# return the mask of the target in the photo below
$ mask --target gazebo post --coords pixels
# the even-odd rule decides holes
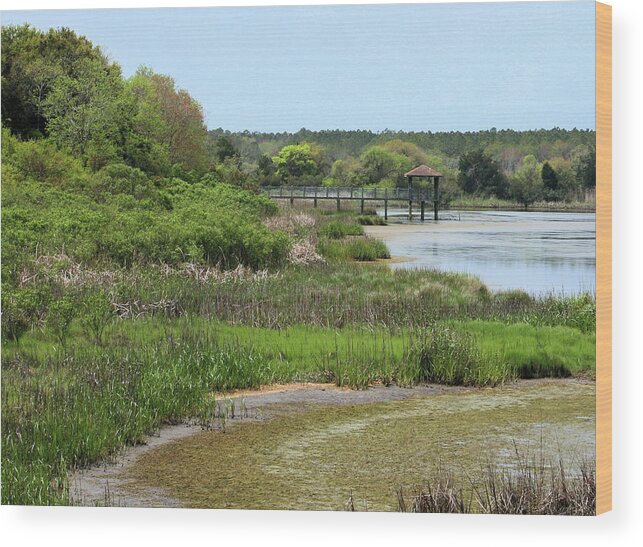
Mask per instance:
[[[388,188],[385,188],[384,197],[384,217],[385,221],[388,220]]]
[[[411,198],[412,181],[413,177],[409,175],[408,180],[408,217],[411,222],[412,219],[412,196]]]
[[[412,221],[412,182],[413,178],[420,178],[428,180],[433,179],[433,187],[434,219],[438,221],[439,191],[439,180],[442,176],[442,174],[431,168],[426,165],[421,165],[403,175],[408,179],[409,218]],[[425,206],[426,204],[420,196],[421,220],[425,220]],[[424,199],[427,197],[425,194]],[[428,191],[424,193],[428,194]]]

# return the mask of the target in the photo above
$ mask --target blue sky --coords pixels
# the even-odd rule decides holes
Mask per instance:
[[[141,64],[170,75],[203,105],[208,127],[235,130],[294,131],[300,128],[321,129],[477,130],[492,127],[522,129],[561,127],[595,128],[595,88],[594,1],[566,2],[377,5],[281,7],[2,11],[2,24],[30,23],[39,28],[66,26],[85,35],[122,66],[125,76],[132,75]]]

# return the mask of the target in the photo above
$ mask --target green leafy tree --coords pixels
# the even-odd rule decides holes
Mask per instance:
[[[308,176],[314,175],[318,173],[318,166],[315,160],[312,146],[308,143],[301,143],[303,144],[288,145],[282,148],[281,150],[272,160],[276,168],[276,173],[284,183],[296,183],[298,179]]]
[[[558,175],[556,171],[547,160],[542,166],[541,176],[543,184],[543,195],[546,200],[551,201],[558,201],[564,198],[564,191],[560,185]]]
[[[400,140],[402,139],[394,139],[386,142],[383,146],[384,148],[402,156],[406,156],[409,160],[412,166],[417,166],[423,164],[429,164],[429,157],[419,146],[411,142]]]
[[[269,155],[264,154],[259,157],[256,175],[259,183],[262,185],[278,185],[280,181],[279,177],[276,174],[276,167]]]
[[[401,154],[392,151],[383,146],[373,146],[365,151],[360,158],[362,173],[367,184],[377,184],[389,180],[398,185],[404,185],[404,173],[412,168],[413,164],[409,158]]]
[[[576,176],[572,162],[562,157],[554,157],[549,162],[556,173],[558,180],[558,191],[560,198],[569,201],[580,198],[579,193],[581,186]]]
[[[218,162],[222,163],[229,158],[241,158],[239,153],[229,138],[225,136],[219,136],[215,142],[215,147],[216,155]]]
[[[107,149],[109,156],[115,155],[114,146],[119,127],[119,107],[118,100],[124,88],[119,69],[104,66],[90,60],[79,61],[76,77],[64,76],[57,79],[47,97],[45,104],[45,111],[47,118],[47,129],[52,139],[59,145],[67,148],[78,155],[84,155],[91,150],[95,152],[101,150],[103,154]]]
[[[30,84],[28,84],[29,94],[28,99],[35,109],[36,121],[36,130],[37,134],[45,134],[46,122],[45,114],[47,102],[47,98],[55,83],[58,79],[64,76],[64,72],[61,67],[55,64],[51,64],[42,59],[38,59],[25,68],[25,76]]]
[[[165,120],[159,103],[156,98],[155,87],[149,76],[153,73],[148,69],[142,66],[126,83],[124,107],[126,114],[124,118],[126,124],[123,131],[122,153],[125,161],[130,165],[141,169],[149,174],[165,176],[169,175],[172,164],[170,157],[169,140],[169,127]]]
[[[526,208],[533,203],[542,199],[544,190],[542,176],[542,167],[533,155],[528,155],[523,160],[523,164],[519,170],[515,173],[510,182],[510,188],[511,196]]]
[[[338,160],[333,163],[330,174],[333,185],[343,187],[356,187],[361,186],[366,183],[363,172],[361,170],[361,164],[355,157],[348,157],[347,158]]]
[[[99,47],[94,46],[88,39],[67,28],[53,29],[43,32],[28,25],[14,26],[2,26],[2,123],[18,135],[25,137],[47,134],[47,102],[49,95],[61,78],[78,79],[86,72],[86,63],[94,64],[108,71],[118,71],[118,66],[109,63]]]
[[[247,189],[256,189],[256,180],[250,178],[246,172],[242,168],[241,161],[239,156],[228,156],[220,163],[215,166],[214,170],[217,180],[220,182]]]

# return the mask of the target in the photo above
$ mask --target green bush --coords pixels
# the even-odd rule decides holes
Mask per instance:
[[[64,250],[67,255],[84,262],[107,260],[127,267],[135,263],[163,262],[206,261],[231,268],[241,264],[254,268],[272,267],[281,263],[287,254],[290,243],[286,233],[268,230],[261,222],[263,216],[274,213],[276,206],[269,198],[225,185],[206,187],[198,184],[193,187],[182,181],[169,181],[158,191],[141,171],[121,165],[113,165],[103,169],[93,177],[90,185],[66,191],[38,182],[11,183],[3,187],[3,261],[11,266],[2,272],[14,278],[21,265],[35,254],[56,254]]]
[[[373,261],[379,259],[385,259],[390,258],[390,253],[385,243],[380,240],[367,238],[350,241],[347,246],[349,256],[354,259],[360,261]]]
[[[34,285],[20,288],[13,288],[7,283],[2,283],[2,338],[18,341],[23,334],[38,323],[40,319],[46,312],[50,295],[47,287]]]
[[[124,164],[111,164],[101,169],[91,177],[90,184],[94,199],[98,201],[105,200],[110,195],[127,194],[138,200],[147,199],[160,200],[160,195],[157,189],[144,172],[138,169],[130,167]]]
[[[43,140],[20,142],[3,130],[3,141],[8,138],[9,142],[5,146],[3,142],[3,162],[9,162],[16,168],[20,178],[42,182],[58,186],[71,179],[82,178],[86,176],[81,162],[76,158],[60,150],[52,143],[47,140]]]
[[[100,346],[102,345],[104,331],[114,317],[114,309],[106,292],[102,290],[96,290],[88,293],[83,300],[82,313],[82,321],[83,327],[89,336]]]
[[[65,349],[66,343],[72,321],[76,315],[76,307],[74,302],[70,297],[65,297],[50,304],[46,319],[47,326]]]

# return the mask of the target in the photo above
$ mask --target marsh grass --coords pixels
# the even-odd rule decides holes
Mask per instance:
[[[362,237],[347,240],[321,239],[318,244],[319,253],[331,260],[342,260],[373,261],[380,259],[390,258],[390,252],[385,244],[379,240],[367,237]]]
[[[398,507],[398,511],[402,512],[423,513],[471,513],[471,498],[466,499],[461,489],[456,486],[451,474],[447,472],[443,472],[432,481],[409,497],[402,487],[397,490]]]
[[[480,350],[473,337],[465,332],[459,332],[443,325],[433,325],[416,338],[411,348],[409,362],[416,366],[416,383],[437,383],[451,385],[494,385],[505,381],[511,377],[511,369],[503,362],[501,357],[489,355]]]
[[[579,465],[576,473],[572,477],[562,462],[548,463],[541,458],[532,458],[515,453],[514,468],[499,470],[496,463],[489,463],[481,468],[480,476],[470,479],[469,485],[457,485],[448,471],[439,471],[426,485],[411,492],[400,487],[397,492],[399,511],[422,513],[477,513],[531,515],[565,515],[586,516],[595,515],[596,494],[595,465],[584,462]]]
[[[382,217],[376,214],[362,215],[357,216],[357,222],[361,225],[373,226],[374,225],[384,226],[387,225],[387,221]]]
[[[507,200],[491,197],[484,197],[464,195],[452,200],[448,204],[448,209],[489,209],[512,210],[525,210],[525,206],[517,201]],[[532,211],[569,211],[586,212],[595,211],[595,200],[583,201],[574,200],[572,201],[545,201],[541,200],[530,205],[528,209]]]
[[[520,291],[493,294],[476,277],[433,270],[392,270],[381,263],[362,268],[343,260],[285,267],[275,272],[254,272],[239,268],[229,271],[190,264],[172,268],[145,266],[111,270],[89,270],[63,277],[47,270],[25,276],[16,289],[3,294],[3,334],[12,339],[14,331],[24,334],[31,328],[40,328],[49,306],[58,300],[71,296],[80,312],[90,320],[84,302],[93,291],[107,294],[117,316],[121,318],[170,317],[197,315],[232,323],[279,328],[299,324],[339,328],[348,325],[399,327],[425,326],[434,321],[453,319],[480,319],[545,326],[570,326],[585,332],[595,332],[595,298],[591,295],[565,297],[553,295],[537,298]],[[332,251],[346,257],[348,247],[357,249],[355,256],[364,258],[363,252],[378,256],[376,240],[356,238],[352,240],[324,240]],[[20,303],[21,313],[12,313],[12,303]]]
[[[360,236],[364,235],[364,230],[360,224],[356,224],[336,220],[325,223],[318,229],[318,235],[321,237],[325,237],[329,239],[342,239],[348,236]]]
[[[270,370],[254,350],[232,345],[219,345],[212,339],[197,346],[174,340],[167,345],[139,349],[112,347],[98,352],[88,348],[72,349],[49,356],[43,361],[21,362],[19,353],[3,365],[2,400],[2,502],[14,504],[68,504],[67,470],[86,466],[113,455],[125,445],[139,443],[165,423],[177,423],[187,418],[207,415],[213,392],[242,387],[255,387],[274,381]]]
[[[570,515],[587,516],[595,514],[596,486],[594,466],[587,464],[580,464],[578,472],[579,476],[570,478],[561,461],[558,465],[533,464],[527,461],[521,461],[518,472],[499,471],[492,464],[482,481],[482,485],[475,489],[475,498],[481,512],[500,514],[539,515]]]

